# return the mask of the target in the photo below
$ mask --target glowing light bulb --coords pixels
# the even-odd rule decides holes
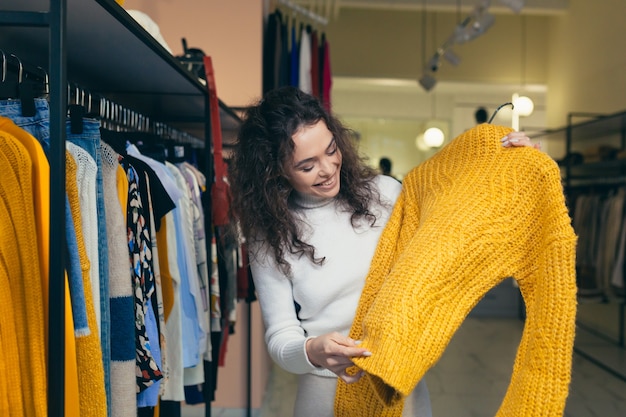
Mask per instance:
[[[445,138],[444,134],[442,130],[436,127],[432,127],[427,129],[424,133],[424,142],[427,146],[431,148],[435,148],[440,147],[443,143]]]

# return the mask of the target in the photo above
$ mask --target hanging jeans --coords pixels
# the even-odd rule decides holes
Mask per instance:
[[[46,154],[48,154],[50,146],[49,109],[47,100],[43,99],[35,99],[35,104],[36,112],[34,116],[30,117],[22,116],[22,106],[20,100],[0,100],[0,115],[11,119],[15,124],[28,132],[33,136],[39,140]]]
[[[100,305],[101,332],[100,336],[102,349],[107,400],[107,410],[111,410],[110,379],[110,316],[108,268],[108,251],[105,208],[102,172],[102,162],[99,150],[100,146],[100,122],[94,119],[84,118],[82,122],[82,133],[72,133],[70,120],[66,120],[66,140],[79,146],[89,153],[95,161],[97,166],[96,187],[98,230],[98,246]]]
[[[75,335],[81,335],[88,334],[89,330],[88,326],[83,283],[75,229],[67,196],[65,200],[65,225],[66,261],[65,268],[67,272]],[[35,104],[36,113],[33,117],[22,116],[22,108],[20,100],[0,100],[0,115],[9,118],[18,126],[33,136],[41,143],[45,154],[48,155],[50,148],[49,113],[48,102],[43,99],[36,99]]]

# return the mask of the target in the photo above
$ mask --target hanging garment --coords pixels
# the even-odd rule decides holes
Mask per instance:
[[[177,203],[177,207],[174,211],[174,219],[179,268],[181,280],[180,292],[181,302],[181,314],[183,345],[183,363],[185,368],[193,367],[198,364],[206,348],[209,325],[203,321],[201,296],[199,290],[199,279],[197,275],[197,263],[195,259],[195,252],[193,242],[193,213],[190,192],[186,187],[186,183],[180,171],[174,164],[166,162],[166,166],[184,194]]]
[[[322,36],[321,54],[322,58],[321,77],[321,93],[322,103],[327,111],[331,112],[332,108],[331,102],[332,80],[331,66],[330,57],[330,46],[326,37],[324,33]]]
[[[0,322],[2,326],[0,358],[2,376],[7,378],[0,389],[5,395],[0,401],[0,407],[5,415],[12,415],[12,409],[23,410],[23,415],[43,417],[47,415],[47,392],[46,359],[44,339],[45,330],[43,305],[44,305],[35,223],[35,212],[33,200],[33,180],[32,161],[26,148],[14,137],[5,131],[0,131],[0,225],[0,275],[0,280],[3,290]]]
[[[289,52],[290,60],[290,85],[298,88],[299,82],[299,42],[296,30],[296,22],[294,21],[291,27],[291,47]]]
[[[77,170],[76,174],[81,213],[81,225],[85,247],[89,261],[89,277],[92,289],[92,298],[94,306],[96,306],[95,315],[98,333],[99,335],[101,325],[100,296],[98,262],[97,210],[96,187],[96,180],[97,166],[95,160],[81,147],[71,142],[66,142],[66,149],[71,154],[77,165]]]
[[[151,196],[151,189],[150,184],[152,182],[148,180],[148,210],[150,229],[151,244],[152,264],[154,279],[154,290],[148,306],[150,311],[149,317],[155,321],[154,325],[149,327],[153,331],[148,337],[154,342],[151,346],[153,355],[156,361],[160,366],[162,374],[162,378],[138,394],[137,399],[138,407],[154,407],[158,405],[159,396],[164,392],[164,389],[169,379],[169,373],[167,357],[167,343],[161,284],[161,277],[159,263],[159,252],[157,244],[153,203]]]
[[[77,171],[77,165],[70,153],[66,151],[66,189],[76,237],[76,247],[78,254],[82,275],[88,334],[76,334],[76,348],[78,363],[80,409],[80,416],[107,417],[107,402],[102,351],[95,315],[95,307],[93,303],[92,292],[89,274],[89,262],[83,237],[82,228],[80,200],[76,175]]]
[[[96,177],[96,208],[97,230],[92,230],[88,232],[97,242],[99,249],[97,263],[98,268],[97,285],[94,281],[93,290],[94,294],[99,292],[98,300],[109,300],[108,272],[109,266],[108,258],[105,204],[102,189],[102,164],[99,153],[99,148],[101,139],[100,130],[100,121],[95,119],[80,117],[76,118],[71,116],[66,122],[66,141],[82,147],[95,161],[97,166]],[[100,320],[104,325],[100,327],[99,337],[101,342],[105,377],[105,385],[107,392],[107,402],[110,406],[110,311],[108,302],[93,303],[99,311],[98,315]]]
[[[14,136],[28,151],[33,163],[33,194],[35,210],[35,216],[44,302],[45,343],[47,347],[48,343],[47,325],[48,321],[49,267],[49,234],[50,226],[49,222],[50,204],[50,167],[42,146],[39,140],[26,130],[19,127],[9,117],[0,117],[0,131],[4,131]],[[65,417],[79,416],[77,365],[75,347],[74,328],[69,290],[66,276],[65,283],[65,350],[65,385],[64,389],[65,397]],[[29,130],[46,137],[48,136],[47,121],[48,108],[46,100],[36,100],[37,113],[34,118],[29,119],[20,116],[20,121],[33,129]],[[21,113],[19,101],[12,100],[8,101],[0,101],[0,113],[18,117]]]
[[[230,220],[230,204],[231,200],[230,189],[227,178],[227,167],[223,157],[222,146],[222,133],[219,108],[219,102],[217,92],[215,75],[211,56],[205,56],[203,60],[207,82],[207,87],[209,95],[209,100],[211,124],[211,132],[213,151],[213,168],[215,175],[211,188],[211,220],[214,225],[223,226],[229,224]]]
[[[321,98],[320,93],[320,51],[319,38],[317,30],[313,29],[310,33],[310,50],[311,56],[310,69],[311,89],[311,93],[314,97]]]
[[[119,163],[119,155],[108,144],[100,142],[100,153],[102,164],[103,194],[104,198],[107,228],[107,242],[109,265],[109,298],[111,317],[110,327],[111,359],[110,371],[111,393],[111,415],[118,417],[136,417],[137,402],[136,398],[135,359],[134,305],[131,269],[127,239],[126,212],[128,193],[128,181],[123,169]]]
[[[50,137],[49,124],[50,114],[48,100],[41,98],[36,98],[34,101],[36,111],[34,116],[24,116],[22,112],[22,104],[20,100],[0,100],[0,115],[11,119],[15,125],[26,131],[38,140],[43,148],[45,154],[48,154],[50,147]]]
[[[157,236],[160,248],[166,248],[160,259],[161,263],[163,280],[171,279],[171,294],[165,291],[168,287],[164,284],[164,297],[166,329],[168,341],[169,368],[170,380],[166,387],[161,399],[165,401],[185,401],[183,375],[184,371],[183,360],[181,304],[182,300],[180,295],[181,287],[181,279],[178,264],[178,258],[176,228],[173,211],[166,215]]]
[[[424,163],[412,170],[403,181],[401,194],[379,241],[358,306],[350,336],[371,352],[373,356],[353,358],[355,365],[366,372],[354,385],[338,381],[335,404],[336,416],[401,416],[404,399],[437,361],[469,312],[488,291],[507,277],[515,277],[526,304],[526,324],[518,350],[509,387],[496,416],[563,415],[569,387],[576,315],[575,253],[576,239],[563,195],[559,167],[548,155],[531,148],[504,149],[499,141],[512,129],[483,123],[465,132]]]
[[[263,38],[263,93],[270,91],[278,86],[279,75],[280,55],[282,51],[281,34],[281,21],[282,15],[278,12],[269,14]]]
[[[146,326],[150,324],[150,318],[145,318],[149,313],[150,298],[154,289],[154,280],[151,265],[150,239],[146,225],[146,216],[139,187],[139,181],[145,181],[145,177],[141,178],[133,166],[124,158],[122,165],[126,171],[129,183],[129,192],[127,213],[128,247],[131,260],[133,274],[132,278],[135,309],[135,338],[136,360],[136,377],[137,383],[136,392],[140,392],[162,378],[162,373],[151,352],[151,343]]]
[[[299,87],[303,92],[311,94],[312,92],[311,65],[311,38],[310,33],[306,26],[301,29],[299,53]]]

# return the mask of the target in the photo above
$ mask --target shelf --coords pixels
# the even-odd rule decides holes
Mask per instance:
[[[66,44],[67,56],[67,79],[88,91],[96,93],[124,106],[201,138],[205,137],[204,128],[206,117],[205,109],[207,94],[204,85],[159,43],[138,24],[126,11],[113,0],[67,0]],[[8,24],[2,19],[2,12],[48,12],[50,0],[3,0],[0,5],[0,49],[6,53],[13,53],[25,62],[47,68],[48,50],[48,27],[17,26]],[[225,126],[237,125],[238,118],[220,101],[221,113]]]
[[[620,112],[608,115],[599,115],[588,120],[573,124],[569,127],[571,130],[572,140],[581,140],[599,138],[616,135],[622,133],[626,130],[626,112]],[[533,135],[533,138],[549,140],[558,140],[567,141],[568,126],[558,128],[545,130]]]
[[[622,150],[626,150],[626,111],[604,115],[585,113],[570,113],[567,118],[570,122],[577,118],[587,119],[558,129],[547,130],[534,135],[534,138],[565,144],[565,155],[560,164],[564,188],[568,198],[578,193],[595,192],[605,193],[626,185],[626,160],[609,158],[598,162],[574,163],[573,156],[578,153],[582,160],[584,152],[595,147],[606,146]],[[586,297],[579,298],[586,301],[578,303],[576,339],[574,346],[575,351],[616,376],[626,381],[626,350],[624,345],[626,312],[622,299],[612,299],[607,296],[607,288],[594,288],[596,296],[604,302],[592,302]],[[591,223],[599,220],[591,215],[587,221]],[[584,290],[579,289],[580,295],[584,295]]]

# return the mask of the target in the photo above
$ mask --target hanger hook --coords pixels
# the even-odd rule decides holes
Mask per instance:
[[[11,57],[15,58],[18,63],[18,84],[21,84],[23,80],[23,65],[20,59],[14,54],[10,54]]]
[[[499,110],[508,105],[510,105],[513,110],[514,106],[510,101],[499,106],[494,112],[490,118],[487,123],[491,124],[492,121],[495,117]]]
[[[41,66],[37,66],[37,70],[38,68],[44,75],[44,94],[49,94],[49,77],[47,71],[42,68]]]
[[[2,57],[2,63],[1,76],[1,80],[0,82],[4,83],[6,79],[7,69],[7,59],[5,54],[4,51],[0,50],[0,53]]]

